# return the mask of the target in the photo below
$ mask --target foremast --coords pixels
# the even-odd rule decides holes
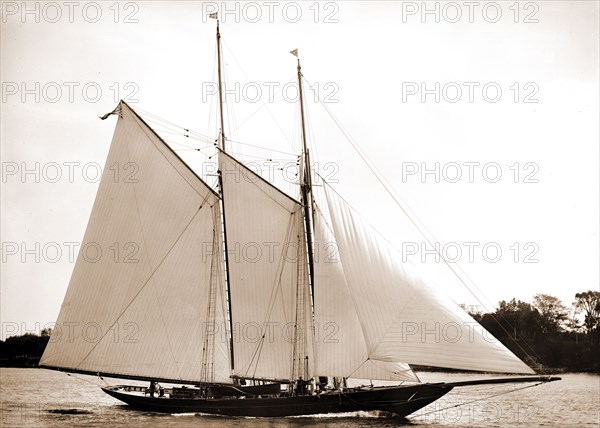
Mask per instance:
[[[224,245],[224,251],[225,277],[226,281],[225,285],[227,300],[227,316],[229,332],[228,338],[229,340],[230,366],[232,377],[235,372],[233,337],[233,324],[232,313],[230,271],[228,257],[228,246],[226,221],[223,184],[221,168],[218,169],[218,177],[221,209],[222,217],[221,221],[222,229],[222,234]],[[218,148],[225,153],[225,142],[226,140],[224,127],[223,90],[222,70],[221,63],[221,38],[218,17],[216,13],[210,17],[217,19],[216,36],[217,45],[218,81],[219,108],[220,118],[220,131],[218,141]],[[237,383],[237,379],[234,377],[234,383]]]
[[[224,128],[223,97],[223,90],[222,86],[223,82],[222,78],[221,57],[221,38],[219,26],[219,21],[217,17],[216,37],[217,45],[218,78],[218,90],[219,100],[220,122],[220,127],[219,148],[225,152],[225,133]]]

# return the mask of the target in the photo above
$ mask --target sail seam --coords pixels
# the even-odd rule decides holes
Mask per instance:
[[[201,210],[204,205],[203,203],[194,214],[190,220],[180,234],[177,239],[167,252],[154,271],[150,275],[146,280],[142,286],[130,301],[116,318],[114,322],[106,330],[99,340],[98,339],[92,348],[80,361],[77,365],[78,367],[83,363],[102,341],[133,303],[145,288],[158,270],[159,270],[163,263],[177,244],[190,225],[196,217]]]
[[[219,150],[222,154],[226,156],[233,161],[235,165],[239,166],[243,175],[245,171],[255,176],[275,191],[293,202],[298,205],[301,205],[301,203],[287,194],[283,192],[268,181],[262,177],[251,170],[236,159],[229,155],[225,151]],[[268,197],[283,208],[288,211],[289,211],[285,206],[280,203],[272,196],[264,190],[259,186],[255,186]]]
[[[271,317],[277,296],[281,294],[281,278],[283,274],[285,256],[282,251],[279,259],[278,268],[275,277],[275,281],[272,288],[266,315],[264,319],[265,321],[263,325],[267,325]],[[247,364],[244,374],[247,375],[250,370],[253,363],[255,362],[255,364],[253,376],[254,376],[258,367],[259,360],[265,337],[264,336],[264,332],[250,360]],[[290,217],[286,233],[285,244],[290,243],[291,239],[290,235],[293,233],[294,217],[298,210],[296,210]],[[282,247],[286,249],[286,244]]]
[[[178,363],[174,353],[171,339],[168,331],[165,326],[165,320],[160,301],[156,288],[156,283],[152,279],[152,284],[162,323],[162,326],[165,331],[170,353],[176,369],[178,378],[181,378],[181,375]],[[148,266],[152,272],[152,262],[150,258],[150,251],[148,251],[148,246],[145,232],[140,212],[137,193],[136,186],[132,186],[132,188],[135,204],[138,222],[142,236],[142,239],[146,248],[145,254]],[[125,148],[130,162],[131,162],[131,156],[129,144],[125,144]],[[198,211],[203,207],[201,205]]]
[[[373,283],[369,275],[356,269],[355,263],[358,257],[370,257],[379,270],[373,273],[376,279],[382,282],[390,295],[387,300],[377,299],[368,299],[357,302],[368,317],[368,321],[375,326],[369,333],[373,337],[375,350],[385,351],[384,357],[393,358],[416,363],[415,359],[406,359],[406,355],[418,354],[420,363],[427,359],[428,365],[439,366],[443,363],[448,364],[448,352],[440,353],[433,350],[434,341],[424,339],[423,330],[419,337],[412,337],[411,343],[406,345],[406,336],[401,336],[401,325],[393,322],[398,319],[397,307],[392,304],[393,299],[401,301],[407,299],[399,294],[404,288],[409,295],[414,295],[418,301],[426,296],[432,300],[425,300],[417,306],[419,312],[409,311],[406,316],[415,315],[410,321],[434,322],[438,319],[431,319],[422,316],[425,311],[439,307],[444,311],[440,320],[457,323],[462,334],[467,334],[469,323],[476,322],[441,293],[412,278],[406,266],[402,266],[395,262],[394,254],[398,251],[377,233],[375,229],[359,217],[353,215],[355,211],[347,202],[327,185],[325,189],[330,210],[338,218],[334,218],[334,228],[343,245],[342,263],[349,261],[347,275],[351,280],[348,284],[352,289],[353,301],[366,295],[362,287],[364,283]],[[454,368],[468,368],[472,370],[530,373],[531,369],[526,365],[500,342],[491,343],[482,337],[482,333],[475,332],[482,355],[477,357],[461,350],[464,361],[469,363],[469,367],[459,366],[452,362]],[[501,369],[488,367],[483,361],[484,355],[500,355],[504,365]],[[386,337],[390,332],[395,333],[396,340],[391,341]],[[453,349],[449,342],[446,348]]]
[[[217,304],[216,300],[218,291],[220,266],[218,233],[215,225],[217,218],[216,210],[213,209],[213,254],[211,258],[209,298],[208,299],[208,306],[205,319],[204,340],[202,355],[201,380],[205,382],[212,382],[214,378],[214,358],[215,348],[214,343],[215,339],[215,335],[211,333],[210,328],[214,329],[216,317],[216,308]]]
[[[367,334],[362,321],[355,298],[348,284],[348,280],[343,266],[344,265],[341,254],[338,246],[338,252],[340,260],[341,268],[341,272],[343,276],[344,280],[344,284],[349,294],[352,301],[353,307],[359,321],[363,338],[368,355],[369,353],[369,344],[367,338]],[[314,205],[324,222],[330,229],[332,236],[335,239],[337,247],[337,240],[335,232],[330,228],[333,228],[333,225],[329,225],[323,213],[316,203]],[[331,207],[329,204],[329,200],[327,200],[329,210],[331,213]]]
[[[319,100],[324,108],[365,163],[380,183],[413,225],[436,252],[443,262],[464,287],[472,294],[475,299],[485,307],[481,300],[463,278],[459,275],[458,270],[468,279],[477,290],[481,292],[474,282],[459,265],[456,265],[457,269],[454,269],[448,261],[438,250],[431,240],[423,231],[414,219],[410,216],[408,212],[411,208],[405,208],[394,195],[389,186],[385,184],[383,177],[381,175],[365,156],[333,115],[327,108],[319,98]],[[491,316],[505,333],[509,333],[502,323],[492,313]],[[516,340],[514,342],[525,355],[529,355],[528,351]],[[540,357],[531,346],[525,344],[534,355],[539,359]],[[435,238],[426,226],[423,225],[424,229],[435,239]],[[332,188],[332,189],[341,199],[345,201],[343,197]],[[372,229],[379,233],[375,228]],[[523,363],[528,367],[528,364]]]
[[[199,180],[201,184],[217,197],[219,197],[214,190],[191,169],[168,145],[134,110],[125,103],[121,102],[127,106],[129,110],[133,115],[139,127],[146,136],[148,136],[153,145],[158,148],[154,140],[156,138],[162,143],[163,147],[167,148],[172,155],[181,162],[181,164]],[[203,196],[197,189],[178,169],[169,157],[165,155],[162,150],[159,149],[160,154],[174,167],[174,169],[198,195]],[[146,131],[149,130],[150,134]],[[146,126],[141,126],[142,124]]]
[[[391,374],[397,375],[402,372],[410,372],[416,378],[418,382],[421,382],[417,375],[414,372],[410,367],[407,369],[395,371],[387,369],[382,367],[378,367],[378,369],[388,373],[393,373]],[[344,376],[351,379],[352,375],[362,368],[366,364],[370,361],[377,361],[379,360],[371,359],[370,357],[366,357],[368,358],[359,366],[347,376]]]

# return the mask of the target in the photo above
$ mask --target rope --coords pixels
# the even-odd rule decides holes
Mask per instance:
[[[292,156],[299,156],[295,153],[292,153],[278,150],[269,148],[267,147],[245,143],[239,141],[228,139],[227,141],[233,142],[239,144],[252,147],[261,149],[273,152],[287,155]]]
[[[175,144],[186,148],[187,149],[201,152],[208,149],[213,149],[215,145],[215,139],[198,132],[174,123],[144,110],[138,108],[136,111],[143,113],[147,122],[157,125],[153,130],[161,134],[169,134],[187,138],[188,139],[204,143],[206,144],[200,147],[162,138],[171,144]],[[297,157],[297,154],[285,151],[279,150],[264,146],[243,142],[236,139],[227,138],[227,142],[234,143],[270,152]],[[257,159],[269,161],[273,159],[260,156],[243,155]],[[181,149],[173,149],[177,151],[185,151]],[[228,150],[228,153],[234,153],[232,150]],[[240,152],[235,152],[237,154],[244,155]],[[288,159],[280,159],[287,161]],[[289,160],[291,162],[294,160]]]
[[[524,387],[512,389],[513,390],[506,391],[477,399],[472,400],[461,403],[443,408],[434,410],[424,413],[414,414],[408,418],[418,418],[430,414],[462,406],[476,402],[485,400],[499,396],[530,388],[538,386],[547,382],[540,382],[533,385],[528,385]],[[356,404],[364,404],[355,400],[354,400],[341,390],[337,390],[341,401],[341,396],[343,396],[348,400]],[[420,397],[413,400],[409,399],[404,403],[414,402],[422,400],[430,399],[430,397]]]
[[[285,260],[286,254],[282,251],[278,261],[278,265],[274,282],[271,289],[271,294],[264,319],[263,326],[270,322],[272,314],[277,298],[281,291],[282,284],[281,280],[284,268],[285,268]],[[247,376],[253,364],[254,366],[253,377],[255,377],[264,343],[265,335],[264,331],[257,347],[248,363],[244,373]],[[292,240],[295,228],[294,227],[294,215],[296,211],[291,214],[287,227],[284,248],[285,249],[288,243]]]
[[[476,402],[485,400],[499,396],[530,388],[538,386],[547,382],[540,382],[535,384],[526,386],[495,394],[477,399],[472,400],[461,403],[443,408],[434,410],[424,413],[420,413],[411,417],[421,417],[430,414],[462,406]]]
[[[115,319],[115,320],[106,331],[104,335],[101,337],[81,360],[77,366],[79,366],[83,363],[102,341],[102,340],[124,314],[154,277],[155,274],[169,255],[179,241],[199,212],[204,206],[205,199],[196,212],[192,216],[189,221],[173,244],[166,253],[163,258],[144,283],[126,306],[122,310]],[[209,193],[206,198],[211,194]]]
[[[77,380],[91,384],[95,386],[99,386],[99,384],[89,380],[87,380],[83,378],[75,376],[75,374],[73,373],[66,373],[68,377],[69,376],[70,376]],[[102,381],[104,385],[109,385],[103,377],[98,374],[98,378]]]
[[[280,132],[291,147],[293,148],[293,145],[287,135],[279,124],[279,123],[275,118],[268,105],[261,97],[261,106],[253,113],[235,128],[235,132],[236,131],[241,128],[243,124],[256,114],[257,112],[265,107],[269,115],[277,127]],[[242,73],[248,81],[253,81],[248,76],[233,52],[229,47],[226,42],[222,41],[222,43],[225,47],[228,53],[234,60]],[[277,92],[277,94],[282,93],[283,87]]]
[[[461,276],[457,271],[458,270],[466,277],[479,292],[483,297],[484,295],[479,288],[457,264],[457,270],[449,263],[425,232],[426,230],[432,238],[437,241],[434,236],[418,218],[418,216],[413,212],[414,216],[422,226],[422,228],[409,213],[410,209],[407,204],[391,187],[376,168],[350,136],[341,124],[322,101],[320,97],[316,94],[318,100],[328,114],[359,156],[392,199],[401,210],[416,229],[424,238],[454,275],[482,306],[486,306]],[[507,330],[491,312],[489,312],[492,317],[507,335],[510,338],[512,336]],[[529,356],[529,352],[525,350],[521,344],[515,340],[515,343],[521,351]],[[531,353],[540,360],[540,356],[525,342]],[[310,82],[305,79],[310,86]]]
[[[186,133],[190,133],[194,134],[200,138],[202,138],[207,141],[214,141],[211,137],[200,133],[196,131],[191,131],[190,129],[177,124],[161,117],[144,110],[136,107],[136,112],[140,112],[149,117],[150,119],[148,121],[156,123],[160,123],[164,126],[168,128],[169,126],[176,129],[185,131]]]

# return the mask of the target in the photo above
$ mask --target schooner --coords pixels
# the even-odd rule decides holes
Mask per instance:
[[[380,410],[405,417],[443,396],[456,387],[507,382],[544,382],[558,379],[540,376],[503,378],[449,383],[421,383],[410,364],[486,372],[534,375],[532,370],[447,297],[423,281],[388,242],[379,235],[325,182],[323,188],[325,203],[316,203],[306,140],[300,59],[297,63],[303,145],[297,198],[291,197],[229,155],[224,124],[219,23],[217,19],[217,34],[220,122],[216,191],[194,172],[124,100],[111,112],[118,117],[106,165],[135,165],[136,175],[130,180],[115,180],[110,171],[103,174],[81,248],[91,243],[102,249],[116,243],[136,243],[136,262],[116,262],[109,256],[90,262],[83,252],[79,254],[55,328],[39,365],[72,372],[151,382],[150,388],[128,385],[107,386],[101,389],[134,408],[163,412],[194,412],[240,416],[282,416]],[[76,323],[94,324],[102,334],[94,341],[78,335],[61,338],[61,328]],[[263,246],[259,257],[231,257],[233,247]],[[443,339],[425,332],[442,326],[450,332]],[[350,379],[370,380],[368,386],[351,386]],[[373,386],[372,380],[389,381],[387,386]],[[179,385],[166,388],[158,386],[158,382]]]

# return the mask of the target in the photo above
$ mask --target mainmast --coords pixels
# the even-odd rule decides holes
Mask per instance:
[[[299,94],[301,117],[302,138],[303,144],[303,165],[301,189],[304,213],[307,243],[307,248],[311,297],[311,302],[314,308],[314,276],[313,253],[313,245],[312,241],[313,231],[311,224],[311,217],[313,212],[312,201],[312,183],[310,167],[310,160],[309,151],[307,147],[305,119],[304,110],[301,67],[297,49],[290,52],[297,57],[297,73],[299,89]]]
[[[228,307],[229,335],[230,365],[231,373],[234,374],[234,367],[233,328],[232,313],[230,272],[228,260],[228,247],[224,198],[222,173],[219,167],[218,174],[219,188],[221,199],[221,207],[222,217],[221,222],[223,231],[224,251],[224,256],[226,280],[226,290]],[[220,122],[220,132],[218,148],[225,153],[225,142],[223,100],[221,61],[221,39],[219,27],[219,21],[216,13],[210,16],[217,19],[217,30],[216,35],[217,43],[218,65],[218,88],[219,100]]]

